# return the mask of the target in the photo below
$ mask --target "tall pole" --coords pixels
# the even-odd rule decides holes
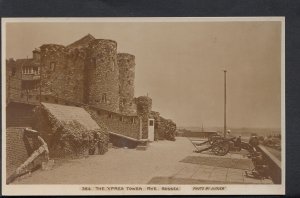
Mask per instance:
[[[227,128],[226,123],[226,101],[227,103],[226,98],[227,100],[226,96],[227,92],[226,94],[226,74],[227,70],[224,70],[224,137],[226,137],[226,126]]]
[[[42,64],[40,64],[40,68],[39,72],[40,78],[40,84],[39,97],[39,101],[41,104],[42,98],[41,100],[42,94]]]

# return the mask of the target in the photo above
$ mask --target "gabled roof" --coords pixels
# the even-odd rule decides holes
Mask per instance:
[[[78,123],[86,129],[89,130],[99,129],[100,128],[98,124],[94,121],[88,112],[84,109],[80,107],[69,106],[56,104],[46,103],[41,103],[42,105],[48,113],[52,115],[56,120],[64,125],[73,125],[74,121]]]
[[[67,46],[69,48],[78,48],[87,47],[91,41],[95,40],[95,39],[91,34],[87,34],[87,35],[80,39],[74,42]]]

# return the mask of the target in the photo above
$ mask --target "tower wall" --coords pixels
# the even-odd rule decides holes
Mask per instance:
[[[87,89],[88,100],[88,104],[107,110],[115,112],[119,112],[119,82],[118,84],[119,76],[119,71],[117,65],[117,44],[115,41],[103,39],[94,39],[89,45],[88,51],[87,68],[87,83],[88,91]]]
[[[143,139],[147,139],[148,137],[148,122],[152,109],[152,100],[150,97],[146,96],[141,96],[137,98],[136,97],[135,101],[137,105],[137,115],[141,117],[142,127],[142,137]]]
[[[82,103],[84,96],[84,66],[86,53],[85,50],[77,50],[79,49],[70,50],[62,45],[48,44],[40,47],[41,51],[41,73],[42,95],[51,95],[59,98],[63,98],[70,101]]]
[[[130,54],[124,53],[118,53],[117,56],[117,60],[119,71],[119,84],[120,104],[120,112],[124,113],[125,114],[136,114],[136,107],[134,103],[133,104],[134,92],[134,88],[135,68],[135,56]]]

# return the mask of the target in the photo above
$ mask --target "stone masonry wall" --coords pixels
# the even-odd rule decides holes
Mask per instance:
[[[11,59],[10,59],[6,61],[6,98],[7,102],[11,99],[17,100],[18,99],[21,97],[21,79],[22,75],[21,71],[21,67],[17,65],[15,60]]]
[[[31,127],[33,122],[33,108],[36,106],[32,105],[19,103],[10,103],[6,108],[6,127]]]
[[[102,39],[94,39],[90,44],[88,50],[88,58],[86,67],[87,71],[88,81],[88,104],[107,110],[115,112],[119,112],[119,85],[118,81],[119,75],[119,71],[117,67],[117,44],[115,41]]]
[[[148,137],[148,122],[149,118],[152,108],[152,99],[149,97],[145,96],[141,96],[135,99],[137,106],[137,112],[140,117],[141,117],[142,121],[142,137],[143,139],[147,139]]]
[[[29,157],[23,140],[23,133],[24,127],[10,127],[6,129],[6,162],[7,176],[8,176],[15,171],[14,170],[24,162]]]
[[[138,139],[140,138],[140,120],[138,116],[127,116],[99,109],[93,108],[89,108],[88,112],[91,114],[93,119],[98,123],[98,122],[102,123],[103,122],[107,127],[109,132],[113,132],[119,134],[133,138]]]
[[[84,96],[84,66],[86,53],[85,50],[77,50],[79,49],[70,50],[65,47],[61,45],[48,44],[41,46],[41,72],[42,94],[45,95],[52,95],[69,100],[76,102],[83,102]]]
[[[117,56],[119,72],[119,84],[120,88],[119,92],[120,96],[120,112],[121,112],[125,114],[136,114],[136,107],[133,102],[134,94],[134,88],[135,68],[135,56],[130,54],[124,53],[118,53]]]

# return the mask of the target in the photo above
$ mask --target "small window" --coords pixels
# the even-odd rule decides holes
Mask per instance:
[[[51,71],[55,71],[56,63],[57,62],[51,62],[50,65],[50,69]]]
[[[121,117],[119,118],[122,123],[124,121],[124,117],[123,116],[119,116]]]
[[[114,115],[110,114],[109,113],[108,118],[112,119],[114,117],[112,116]]]
[[[135,118],[133,116],[132,120],[132,124],[135,124]]]
[[[113,61],[112,64],[111,71],[114,71],[115,69],[115,61]]]
[[[104,104],[105,103],[107,102],[107,98],[106,93],[103,93],[102,96],[101,100]]]
[[[14,66],[12,69],[12,76],[15,76],[16,72],[16,68]]]
[[[121,102],[121,106],[124,106],[126,103],[126,99],[122,99]]]
[[[152,120],[149,121],[149,126],[154,126],[154,121]]]

